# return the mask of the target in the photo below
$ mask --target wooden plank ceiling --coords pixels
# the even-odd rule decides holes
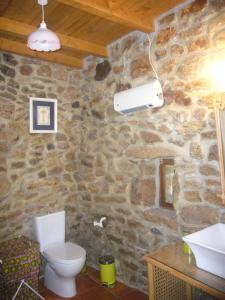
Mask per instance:
[[[34,57],[78,68],[82,68],[83,64],[83,58],[89,55],[93,55],[101,57],[107,57],[107,45],[130,32],[136,30],[142,31],[148,33],[154,31],[154,18],[181,3],[181,0],[78,0],[49,0],[48,6],[45,6],[45,20],[49,29],[53,30],[58,36],[61,42],[62,48],[56,52],[46,53],[34,51],[27,48],[26,43],[27,38],[30,33],[39,27],[41,19],[41,7],[36,0],[0,0],[0,50],[11,52],[30,57]]]

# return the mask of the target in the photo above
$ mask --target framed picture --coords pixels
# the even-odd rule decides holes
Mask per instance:
[[[166,208],[170,209],[174,209],[173,204],[173,195],[174,197],[173,188],[173,182],[175,171],[174,164],[174,160],[172,159],[162,159],[160,163],[160,206]]]
[[[57,132],[57,101],[56,99],[52,99],[38,98],[30,97],[30,133],[53,133]]]

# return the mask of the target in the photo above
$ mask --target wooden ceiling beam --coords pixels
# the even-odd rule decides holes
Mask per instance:
[[[3,15],[9,6],[12,0],[1,0],[0,5],[0,16]]]
[[[58,53],[60,52],[55,52],[47,53],[34,51],[30,50],[25,44],[20,42],[9,40],[4,38],[0,38],[0,50],[10,52],[21,55],[44,60],[55,63],[66,65],[70,67],[83,68],[83,64],[82,60],[75,57],[65,55]]]
[[[124,26],[134,28],[132,29],[137,29],[141,31],[148,32],[154,31],[153,25],[150,19],[143,18],[143,15],[133,14],[130,11],[129,13],[124,9],[120,6],[114,9],[112,5],[109,5],[106,0],[105,5],[102,5],[103,1],[101,0],[94,0],[96,1],[90,0],[57,0],[58,2],[87,12],[106,19],[113,22],[120,24]]]
[[[72,50],[84,52],[90,54],[91,54],[102,57],[107,57],[107,51],[106,47],[93,43],[83,40],[68,36],[62,34],[56,33],[60,40],[63,49],[64,48],[70,49]],[[18,36],[28,37],[29,34],[37,29],[37,28],[28,24],[27,24],[2,17],[0,17],[0,30],[6,32],[13,34],[20,35]]]

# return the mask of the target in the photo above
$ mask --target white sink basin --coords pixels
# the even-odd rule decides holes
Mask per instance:
[[[197,267],[221,277],[225,279],[225,224],[221,223],[216,224],[208,227],[195,233],[183,237],[183,240],[188,244],[192,251],[195,257]]]

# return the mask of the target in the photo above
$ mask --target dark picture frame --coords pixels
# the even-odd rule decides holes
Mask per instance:
[[[30,133],[56,133],[57,131],[57,99],[38,98],[34,97],[30,97]]]
[[[166,159],[161,159],[160,164],[160,207],[166,208],[169,209],[174,209],[173,202],[173,180],[175,172],[174,161],[174,159],[168,159],[170,158]]]

